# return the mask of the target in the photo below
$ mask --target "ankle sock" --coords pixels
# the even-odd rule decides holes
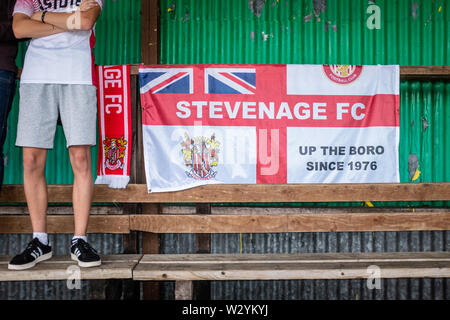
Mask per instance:
[[[48,245],[48,234],[46,233],[38,232],[34,232],[33,235],[33,240],[34,238],[38,238],[38,239],[42,244],[47,245]]]
[[[74,236],[71,241],[72,246],[76,241],[77,239],[81,239],[85,241],[86,243],[87,241],[87,236]]]

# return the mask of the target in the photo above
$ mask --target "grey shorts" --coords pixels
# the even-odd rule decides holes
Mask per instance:
[[[53,148],[55,133],[59,112],[65,135],[67,147],[79,145],[96,145],[96,140],[97,90],[95,86],[89,85],[59,84],[33,84],[25,83],[20,86],[19,116],[18,123],[16,145],[23,147],[29,147],[49,149]]]

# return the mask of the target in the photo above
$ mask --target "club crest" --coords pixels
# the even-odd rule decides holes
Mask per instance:
[[[323,68],[325,73],[329,79],[336,83],[341,84],[348,84],[356,80],[360,75],[362,71],[362,66],[358,65],[324,65]]]
[[[103,141],[105,156],[105,167],[111,170],[123,169],[124,163],[125,152],[127,147],[127,141],[122,137],[119,139],[115,138],[111,138],[105,137],[107,138]]]
[[[212,169],[217,166],[219,162],[219,158],[218,155],[220,151],[219,146],[220,142],[216,140],[214,133],[209,139],[205,137],[198,137],[192,138],[186,133],[181,144],[182,148],[181,152],[182,152],[184,162],[189,171],[185,172],[187,176],[199,180],[208,180],[215,177],[218,172]]]

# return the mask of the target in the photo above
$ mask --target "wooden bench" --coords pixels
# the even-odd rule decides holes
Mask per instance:
[[[450,211],[449,207],[435,208],[393,208],[345,207],[339,208],[307,207],[244,207],[209,206],[215,203],[322,202],[407,201],[448,201],[450,197],[450,183],[416,183],[412,184],[288,185],[213,185],[172,193],[148,194],[145,184],[130,184],[126,190],[116,190],[103,186],[95,186],[94,203],[112,203],[112,206],[93,207],[88,233],[114,233],[129,234],[140,230],[146,234],[171,233],[195,233],[199,235],[214,233],[336,232],[375,231],[450,230]],[[193,280],[239,280],[336,279],[366,278],[370,275],[366,269],[372,264],[381,268],[381,278],[450,277],[450,256],[448,252],[378,253],[263,254],[219,255],[215,254],[175,255],[147,254],[105,256],[102,267],[82,270],[81,279],[130,279],[141,281],[171,280],[176,282],[175,296],[179,299],[192,299]],[[27,272],[7,271],[6,267],[9,257],[0,257],[0,281],[39,280],[56,280],[67,279],[67,267],[76,264],[65,257],[56,257]],[[29,218],[26,214],[26,207],[0,207],[0,233],[30,233],[31,229]],[[73,229],[72,208],[60,206],[49,208],[48,224],[50,233],[71,233]],[[71,203],[72,186],[53,185],[48,187],[51,204]],[[23,186],[5,185],[0,196],[0,203],[24,203]],[[142,207],[138,213],[123,207],[127,204],[159,204]],[[198,210],[201,203],[207,210]],[[178,205],[161,205],[164,203],[175,203]]]
[[[309,279],[350,279],[367,278],[372,275],[368,270],[370,266],[378,266],[380,270],[380,278],[443,278],[450,277],[450,252],[398,252],[396,253],[332,253],[292,254],[168,254],[160,255],[150,254],[144,255],[133,271],[133,279],[138,280],[286,280]]]
[[[21,271],[8,270],[7,266],[12,256],[0,256],[0,281],[17,281],[40,280],[67,280],[72,273],[73,269],[69,270],[70,266],[77,266],[76,262],[70,259],[70,256],[55,256],[48,260],[38,264],[33,268]],[[133,279],[133,270],[142,256],[133,254],[120,254],[114,255],[101,256],[102,260],[102,265],[98,267],[88,268],[79,268],[80,280],[99,279]]]
[[[374,272],[380,272],[375,275],[381,278],[445,278],[450,277],[450,252],[413,252],[409,253],[327,253],[301,254],[186,254],[144,255],[133,271],[133,280],[175,280],[175,299],[182,300],[191,300],[193,296],[193,281],[198,280],[287,280],[316,279],[365,279],[374,276]]]

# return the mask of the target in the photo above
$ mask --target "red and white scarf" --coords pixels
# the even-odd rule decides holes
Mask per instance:
[[[107,184],[112,188],[125,188],[129,182],[132,135],[131,108],[130,89],[130,65],[120,65],[118,66],[98,66],[97,70],[99,78],[98,102],[99,128],[100,135],[97,171],[97,178],[94,184]]]

